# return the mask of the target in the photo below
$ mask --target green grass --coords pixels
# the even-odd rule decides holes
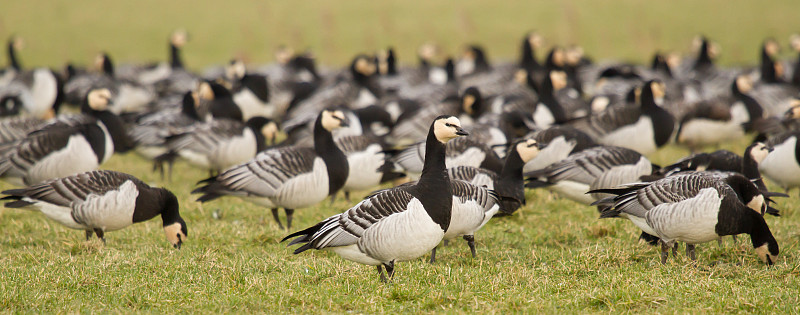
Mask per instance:
[[[498,312],[518,311],[567,312],[587,311],[672,312],[798,312],[800,221],[796,197],[778,202],[784,217],[767,219],[781,247],[781,258],[775,266],[769,268],[759,261],[745,235],[736,244],[728,237],[721,247],[712,242],[698,247],[698,260],[695,264],[682,255],[660,266],[658,249],[637,243],[638,230],[625,220],[598,220],[595,209],[557,198],[546,191],[529,191],[529,204],[512,217],[495,219],[478,233],[478,258],[472,259],[464,241],[456,241],[438,251],[438,263],[430,265],[425,258],[398,264],[396,278],[391,286],[380,283],[374,268],[345,261],[328,252],[312,251],[296,256],[279,241],[285,234],[272,221],[269,211],[231,198],[203,205],[193,201],[188,193],[206,173],[179,163],[173,183],[162,182],[151,172],[147,162],[134,155],[115,156],[103,168],[123,170],[154,184],[167,186],[180,197],[182,214],[189,224],[189,239],[180,251],[172,249],[166,241],[158,219],[106,234],[108,242],[104,247],[99,240],[83,241],[83,231],[69,230],[36,213],[13,208],[0,211],[0,310],[32,312],[97,311],[112,312],[218,312],[222,311],[315,313],[320,312],[398,312],[475,311]],[[296,229],[309,226],[352,205],[341,199],[331,206],[326,202],[297,212]],[[668,148],[657,153],[653,160],[664,163],[685,154],[684,150]],[[212,217],[216,208],[222,212],[219,220]],[[742,149],[744,142],[729,148]]]
[[[314,251],[295,256],[279,240],[285,235],[272,221],[269,211],[231,198],[203,205],[193,201],[190,191],[207,173],[178,164],[173,182],[162,182],[151,170],[148,162],[134,155],[114,156],[103,168],[124,171],[174,191],[179,196],[182,213],[189,226],[189,239],[180,251],[172,249],[166,241],[158,219],[107,234],[108,244],[83,240],[83,231],[69,230],[36,213],[0,208],[0,312],[141,312],[156,313],[237,311],[310,313],[329,312],[527,312],[800,313],[798,246],[800,242],[800,206],[796,196],[778,201],[784,217],[767,219],[781,247],[781,260],[771,269],[759,262],[746,237],[699,246],[696,264],[681,255],[660,266],[657,249],[637,243],[638,230],[624,220],[598,220],[595,210],[538,190],[529,192],[529,204],[513,216],[494,220],[477,234],[478,257],[474,260],[461,240],[439,250],[437,264],[426,264],[427,257],[399,264],[393,285],[381,284],[373,268],[345,261],[330,253]],[[325,65],[343,65],[357,52],[374,50],[391,44],[398,47],[401,61],[410,62],[417,45],[429,40],[437,41],[450,53],[456,53],[464,42],[484,43],[492,59],[515,58],[519,37],[528,29],[537,29],[553,44],[581,43],[592,57],[645,61],[656,48],[686,51],[690,38],[701,32],[721,42],[724,64],[755,63],[760,40],[771,35],[782,41],[794,30],[799,4],[795,1],[756,2],[752,1],[591,1],[486,3],[477,1],[449,2],[354,1],[348,2],[248,1],[232,4],[215,1],[158,1],[114,2],[29,0],[0,2],[0,39],[13,33],[26,38],[27,46],[20,56],[25,65],[60,66],[66,61],[88,62],[97,51],[107,50],[119,61],[164,60],[167,33],[183,26],[193,35],[185,50],[187,64],[196,69],[239,55],[255,63],[271,62],[272,49],[280,43],[312,50]],[[297,211],[295,228],[307,227],[354,204],[342,201]],[[652,156],[655,163],[667,163],[687,154],[684,150],[669,147]],[[745,141],[725,147],[743,151]],[[212,215],[220,208],[220,220]]]

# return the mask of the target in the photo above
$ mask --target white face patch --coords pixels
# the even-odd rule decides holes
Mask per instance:
[[[226,74],[226,77],[230,79],[240,79],[244,77],[246,73],[246,68],[244,63],[241,60],[237,60],[227,66],[225,70]]]
[[[214,94],[210,86],[211,85],[206,82],[201,82],[198,88],[198,92],[197,93],[201,99],[208,100],[213,100],[214,98]]]
[[[565,72],[561,71],[551,71],[550,73],[550,77],[554,91],[557,91],[567,86],[567,77]]]
[[[283,46],[281,46],[276,50],[275,55],[276,60],[278,63],[285,64],[289,62],[294,54],[294,51],[290,48]]]
[[[566,62],[571,65],[577,65],[580,61],[583,56],[584,53],[582,48],[578,46],[573,46],[568,49],[566,53]]]
[[[711,43],[709,46],[708,53],[709,51],[709,56],[713,59],[715,59],[721,53],[721,49],[718,44],[714,43]]]
[[[750,154],[754,161],[755,161],[760,164],[766,157],[769,153],[769,150],[767,146],[762,143],[758,143],[751,149]]]
[[[753,210],[762,215],[763,215],[766,209],[763,195],[759,195],[755,197],[747,204],[748,208],[752,209]]]
[[[558,48],[553,52],[553,56],[552,58],[553,64],[557,65],[558,66],[562,66],[564,65],[565,57],[565,53],[563,49],[559,48]]]
[[[768,245],[769,244],[765,243],[764,244],[760,246],[755,248],[755,250],[758,256],[761,260],[762,262],[767,263],[775,263],[777,259],[777,255],[773,255],[769,253]]]
[[[736,78],[736,84],[739,91],[743,93],[747,93],[751,91],[752,89],[752,82],[749,78],[749,77],[742,75],[741,75]]]
[[[188,237],[182,232],[180,223],[174,223],[163,227],[166,235],[167,240],[169,241],[172,246],[178,246]]]
[[[457,128],[461,127],[460,121],[455,117],[452,116],[447,118],[443,119],[436,120],[434,124],[434,135],[441,143],[445,143],[450,140],[460,136],[456,134]]]
[[[345,119],[344,114],[340,111],[332,111],[326,110],[322,112],[322,121],[321,121],[323,128],[329,131],[333,131],[333,130],[341,127],[341,122]]]
[[[178,30],[172,34],[170,41],[174,46],[178,47],[182,47],[186,42],[188,37],[187,33],[183,30]]]
[[[770,56],[772,56],[776,55],[779,51],[779,47],[777,43],[774,41],[770,40],[765,43],[765,49],[766,53]]]
[[[533,139],[528,139],[527,141],[521,142],[516,145],[516,149],[522,160],[525,163],[533,159],[538,155],[540,151],[538,147],[537,141]]]
[[[464,95],[463,100],[462,107],[465,112],[469,114],[473,114],[472,106],[475,102],[476,98],[472,95]]]
[[[527,80],[527,74],[525,70],[517,70],[514,75],[514,79],[517,83],[521,84],[525,84]]]
[[[541,36],[537,33],[532,33],[528,38],[528,42],[530,46],[533,50],[535,50],[542,46],[543,42],[543,40]]]
[[[108,107],[111,96],[111,92],[107,89],[96,89],[98,90],[93,90],[87,95],[88,100],[88,104],[91,109],[98,111],[105,111]]]
[[[596,113],[604,111],[608,106],[610,103],[609,97],[599,96],[593,99],[591,103],[591,110]]]
[[[796,51],[800,51],[800,35],[798,34],[794,34],[790,36],[790,46]]]
[[[679,54],[673,53],[668,53],[666,57],[666,62],[669,67],[673,69],[679,66],[681,62],[681,58]]]
[[[278,131],[277,125],[273,122],[269,122],[269,123],[265,125],[261,128],[261,132],[264,137],[268,139],[273,139],[277,133]]]
[[[372,75],[375,71],[375,65],[371,62],[369,61],[365,58],[359,58],[356,62],[355,67],[356,71],[366,76],[368,76]]]
[[[655,99],[660,99],[664,97],[665,95],[665,87],[663,83],[658,82],[654,82],[652,83],[651,84],[651,88],[653,95]]]

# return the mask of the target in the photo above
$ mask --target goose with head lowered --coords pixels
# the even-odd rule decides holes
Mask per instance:
[[[396,262],[411,260],[422,256],[438,245],[442,240],[451,223],[452,203],[453,197],[450,181],[445,168],[445,145],[449,140],[467,134],[461,127],[457,118],[453,116],[439,116],[432,123],[427,137],[425,167],[418,183],[383,190],[367,198],[345,212],[332,216],[309,228],[288,235],[283,240],[293,239],[289,245],[305,243],[293,252],[298,254],[309,249],[328,250],[333,251],[345,259],[364,264],[376,266],[382,280],[386,281],[382,267],[386,267],[389,278],[393,278]]]
[[[291,228],[294,210],[311,206],[334,194],[344,186],[349,170],[347,156],[336,146],[331,132],[348,124],[342,111],[325,109],[318,115],[314,127],[314,147],[280,147],[258,153],[253,159],[225,170],[217,176],[201,181],[203,185],[192,192],[202,194],[197,200],[203,202],[213,200],[223,196],[233,196],[272,209],[273,216],[278,225],[283,228],[278,216],[278,208],[285,208],[287,220],[287,229]]]
[[[98,89],[90,92],[84,102],[82,109],[86,116],[80,116],[80,122],[55,122],[29,134],[25,138],[0,147],[0,177],[17,185],[31,185],[47,180],[93,170],[106,161],[115,151],[124,152],[130,149],[129,140],[122,127],[122,120],[107,110],[111,93],[106,89]]]
[[[687,255],[694,259],[695,244],[717,240],[722,236],[746,233],[751,235],[752,244],[761,260],[770,265],[774,263],[779,253],[778,245],[763,216],[767,208],[767,200],[757,186],[744,176],[739,174],[721,178],[702,172],[697,172],[672,176],[654,182],[629,184],[614,188],[593,190],[597,193],[608,193],[614,195],[598,202],[612,204],[602,212],[601,218],[614,217],[626,217],[646,233],[659,237],[662,245],[661,262],[666,263],[668,249],[675,246],[677,241],[687,243]]]
[[[9,195],[0,200],[11,200],[4,205],[8,208],[22,208],[40,211],[49,218],[69,228],[85,230],[87,241],[94,234],[105,243],[104,232],[119,230],[133,224],[149,220],[156,216],[161,216],[167,239],[174,247],[180,249],[181,245],[188,235],[186,223],[179,214],[179,204],[175,195],[164,188],[155,188],[128,174],[112,171],[101,170],[82,173],[52,180],[26,188],[3,191],[2,194]]]

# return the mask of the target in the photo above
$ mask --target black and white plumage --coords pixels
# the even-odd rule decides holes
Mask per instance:
[[[798,146],[798,138],[800,138],[800,131],[792,131],[773,138],[767,144],[773,147],[773,151],[769,153],[765,159],[759,165],[759,169],[764,176],[778,185],[788,192],[789,188],[800,187],[800,146]]]
[[[64,99],[63,80],[54,72],[48,68],[38,68],[28,71],[21,71],[17,72],[9,83],[0,87],[0,101],[5,101],[13,98],[17,102],[20,107],[18,111],[27,113],[32,116],[47,119],[54,117],[58,107]]]
[[[658,236],[662,244],[662,263],[666,262],[668,248],[675,246],[676,242],[687,242],[687,254],[694,260],[694,245],[716,240],[725,235],[750,234],[753,246],[761,260],[770,265],[774,263],[779,251],[778,245],[762,215],[766,210],[767,205],[763,194],[750,180],[740,174],[721,178],[701,172],[696,172],[668,177],[651,183],[631,184],[616,188],[597,190],[593,192],[610,193],[616,195],[605,200],[613,204],[601,214],[601,218],[618,216],[627,218],[646,233]]]
[[[754,123],[763,118],[763,110],[756,100],[746,94],[752,89],[752,83],[747,75],[739,75],[731,85],[731,95],[720,96],[691,105],[692,109],[684,115],[680,122],[676,135],[676,143],[686,146],[693,150],[709,145],[716,145],[742,138],[745,134],[753,129]]]
[[[651,174],[655,167],[646,157],[635,151],[626,148],[610,146],[596,146],[571,155],[565,159],[544,169],[524,174],[529,178],[526,187],[545,187],[558,193],[572,200],[586,204],[591,204],[604,196],[597,194],[586,194],[591,190],[600,188],[611,187],[627,183],[640,181],[640,177]]]
[[[156,216],[161,216],[167,239],[175,248],[180,248],[188,233],[186,224],[179,214],[179,203],[174,194],[163,188],[155,188],[128,174],[103,170],[83,173],[52,180],[26,188],[3,191],[2,194],[9,195],[1,200],[12,200],[4,205],[8,208],[23,208],[40,211],[49,218],[69,228],[85,230],[87,240],[94,234],[105,242],[104,233],[121,229],[135,223],[146,221]]]
[[[382,166],[386,163],[388,155],[384,146],[377,138],[364,135],[346,135],[335,138],[336,144],[344,153],[347,157],[348,165],[351,165],[347,178],[341,190],[344,192],[345,198],[349,201],[350,192],[357,191],[363,191],[373,189],[384,182],[404,176],[403,174],[384,170]]]
[[[459,166],[448,168],[448,174],[451,179],[463,180],[479,187],[485,187],[496,192],[498,196],[500,207],[499,211],[506,215],[511,214],[526,203],[524,189],[523,172],[523,168],[526,163],[536,158],[546,147],[542,144],[533,139],[523,139],[513,143],[507,155],[501,172],[497,173],[492,171],[476,167],[466,166]]]
[[[226,69],[226,79],[232,82],[231,90],[233,102],[240,108],[244,120],[254,117],[259,116],[270,118],[276,117],[277,111],[276,106],[270,103],[269,83],[266,76],[260,74],[248,73],[244,63],[240,60],[233,60]]]
[[[190,131],[192,127],[202,121],[197,112],[196,108],[198,104],[195,93],[187,92],[182,99],[180,110],[170,109],[166,109],[159,111],[146,114],[138,117],[135,123],[128,130],[128,134],[135,144],[137,153],[149,159],[154,159],[170,150],[167,146],[167,139]]]
[[[452,194],[452,206],[450,223],[443,236],[443,240],[448,241],[461,236],[467,242],[473,258],[476,256],[475,241],[475,233],[487,223],[500,210],[499,197],[494,190],[474,185],[462,180],[450,179],[450,190]],[[431,263],[435,262],[436,248],[431,249]]]
[[[481,143],[468,138],[457,138],[452,141],[449,141],[446,146],[446,164],[448,168],[458,166],[468,166],[484,168],[499,173],[502,168],[502,162],[493,150]],[[419,142],[406,148],[389,159],[389,162],[394,163],[396,171],[405,172],[411,179],[418,179],[424,168],[424,157],[426,153],[426,143]]]
[[[345,212],[333,216],[311,227],[289,235],[282,240],[295,238],[290,244],[306,243],[293,252],[297,254],[309,249],[328,250],[335,252],[345,259],[368,265],[375,265],[384,280],[382,266],[386,268],[390,279],[393,275],[396,262],[415,259],[427,253],[440,243],[451,223],[452,195],[450,180],[445,171],[445,144],[453,138],[466,135],[457,118],[450,116],[440,116],[431,123],[427,140],[426,163],[422,176],[416,184],[397,187],[381,191],[367,198]]]
[[[65,100],[67,103],[78,104],[91,90],[99,88],[105,88],[112,92],[112,103],[109,109],[112,113],[119,114],[125,112],[136,112],[144,110],[150,103],[156,99],[156,94],[152,87],[148,85],[144,85],[134,81],[117,77],[113,62],[108,54],[103,53],[98,56],[95,61],[96,67],[102,71],[98,73],[91,72],[72,75],[67,81],[64,86]]]
[[[196,167],[207,169],[213,173],[217,173],[238,164],[243,163],[253,158],[257,153],[267,148],[267,139],[274,138],[277,127],[271,120],[263,117],[253,117],[244,123],[229,119],[214,119],[206,123],[196,124],[183,133],[169,137],[166,141],[168,152],[156,158],[157,169],[163,161],[171,164],[174,157],[180,157]]]
[[[230,90],[217,82],[203,81],[198,86],[197,92],[199,97],[199,102],[197,111],[199,116],[208,121],[215,119],[224,118],[242,122],[243,120],[243,113],[239,106],[234,101]]]
[[[526,137],[534,139],[539,143],[546,145],[536,157],[526,163],[524,167],[524,172],[530,172],[543,169],[554,163],[561,161],[571,154],[579,152],[590,147],[598,145],[589,135],[579,130],[569,126],[553,126],[546,129],[533,132]]]
[[[284,207],[287,217],[287,229],[291,227],[294,209],[312,206],[340,190],[346,181],[349,169],[346,156],[335,144],[331,131],[347,125],[344,114],[340,111],[323,110],[316,120],[314,130],[314,149],[303,147],[283,147],[263,151],[247,162],[231,167],[217,176],[203,181],[204,185],[194,190],[193,193],[203,193],[197,201],[205,202],[224,196],[235,196],[258,205],[270,208],[277,223],[283,228],[278,218],[278,207]]]
[[[76,173],[94,170],[114,153],[117,146],[124,151],[122,139],[126,139],[121,120],[107,110],[110,94],[107,89],[98,89],[90,92],[85,101],[83,110],[91,116],[86,122],[73,125],[69,123],[55,123],[29,134],[24,138],[0,147],[0,177],[17,185],[31,185],[50,179],[68,176]]]

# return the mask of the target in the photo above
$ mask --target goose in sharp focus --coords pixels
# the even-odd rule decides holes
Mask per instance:
[[[283,228],[278,217],[278,207],[284,207],[287,218],[287,229],[291,228],[294,210],[314,205],[341,189],[347,178],[349,168],[345,154],[336,146],[331,132],[348,124],[342,111],[322,110],[314,125],[314,147],[280,147],[261,152],[248,162],[229,168],[217,176],[203,181],[203,185],[192,192],[202,194],[198,201],[205,202],[224,196],[235,196],[247,201],[272,209],[273,216],[278,225]]]
[[[475,233],[481,228],[499,211],[500,207],[499,197],[494,190],[474,185],[462,180],[450,179],[450,190],[452,194],[452,204],[450,224],[445,231],[443,238],[445,242],[456,238],[460,236],[466,241],[469,247],[473,258],[476,257],[475,238]],[[434,263],[436,255],[436,246],[431,251],[430,263]]]
[[[346,181],[341,189],[343,192],[346,200],[350,202],[350,192],[357,191],[362,191],[373,189],[382,183],[405,176],[404,174],[387,170],[382,167],[386,162],[388,156],[387,149],[378,139],[372,136],[362,135],[347,135],[334,138],[337,145],[344,153],[347,157],[348,165],[353,165],[349,169]]]
[[[94,170],[111,156],[117,147],[122,151],[125,144],[121,140],[127,138],[122,127],[122,121],[115,115],[108,111],[110,92],[106,89],[97,89],[89,93],[83,107],[83,111],[92,117],[85,123],[74,125],[56,123],[31,133],[25,138],[0,147],[0,176],[6,180],[18,185],[31,185],[50,179],[68,176],[76,173]]]
[[[309,249],[328,250],[333,251],[345,259],[364,264],[375,265],[383,281],[387,281],[382,271],[385,266],[390,280],[393,276],[396,262],[415,259],[427,253],[440,243],[451,222],[452,196],[450,181],[445,169],[445,144],[450,140],[467,134],[461,127],[457,118],[453,116],[441,116],[432,121],[426,143],[426,154],[424,171],[418,182],[414,184],[383,190],[367,198],[345,212],[332,216],[309,228],[288,235],[283,240],[294,238],[288,245],[305,243],[293,252],[298,254]]]
[[[695,259],[695,244],[717,240],[722,236],[746,233],[751,235],[752,244],[761,260],[770,265],[774,263],[779,253],[778,245],[762,215],[766,210],[767,204],[761,191],[748,179],[741,175],[734,175],[721,179],[701,172],[671,176],[651,183],[631,184],[619,188],[601,189],[593,192],[612,193],[613,206],[602,212],[601,218],[618,216],[630,219],[634,224],[645,232],[659,237],[662,245],[661,262],[666,263],[668,248],[676,246],[676,242],[687,242],[687,254],[691,259]]]
[[[149,220],[156,216],[161,216],[167,240],[178,250],[188,235],[186,224],[179,214],[179,204],[175,195],[164,188],[155,188],[128,174],[112,171],[101,170],[82,173],[52,180],[26,188],[2,191],[2,194],[9,195],[0,200],[11,201],[4,204],[6,208],[22,208],[39,211],[49,218],[69,228],[85,230],[87,242],[94,233],[105,243],[104,232],[119,230],[133,224]]]
[[[586,204],[591,204],[604,196],[597,194],[586,194],[591,190],[600,188],[611,187],[627,183],[640,181],[640,177],[644,175],[650,175],[656,168],[646,157],[635,151],[626,148],[610,146],[595,146],[571,155],[559,162],[555,163],[544,169],[531,172],[525,174],[529,181],[525,186],[532,188],[545,187],[575,201]]]
[[[511,145],[502,169],[501,173],[496,173],[492,171],[476,167],[466,166],[459,166],[448,168],[448,174],[451,179],[463,180],[479,187],[485,187],[496,192],[501,206],[499,210],[504,214],[509,215],[526,203],[524,190],[523,169],[526,163],[537,157],[541,153],[545,146],[533,139],[523,139],[517,141]]]

